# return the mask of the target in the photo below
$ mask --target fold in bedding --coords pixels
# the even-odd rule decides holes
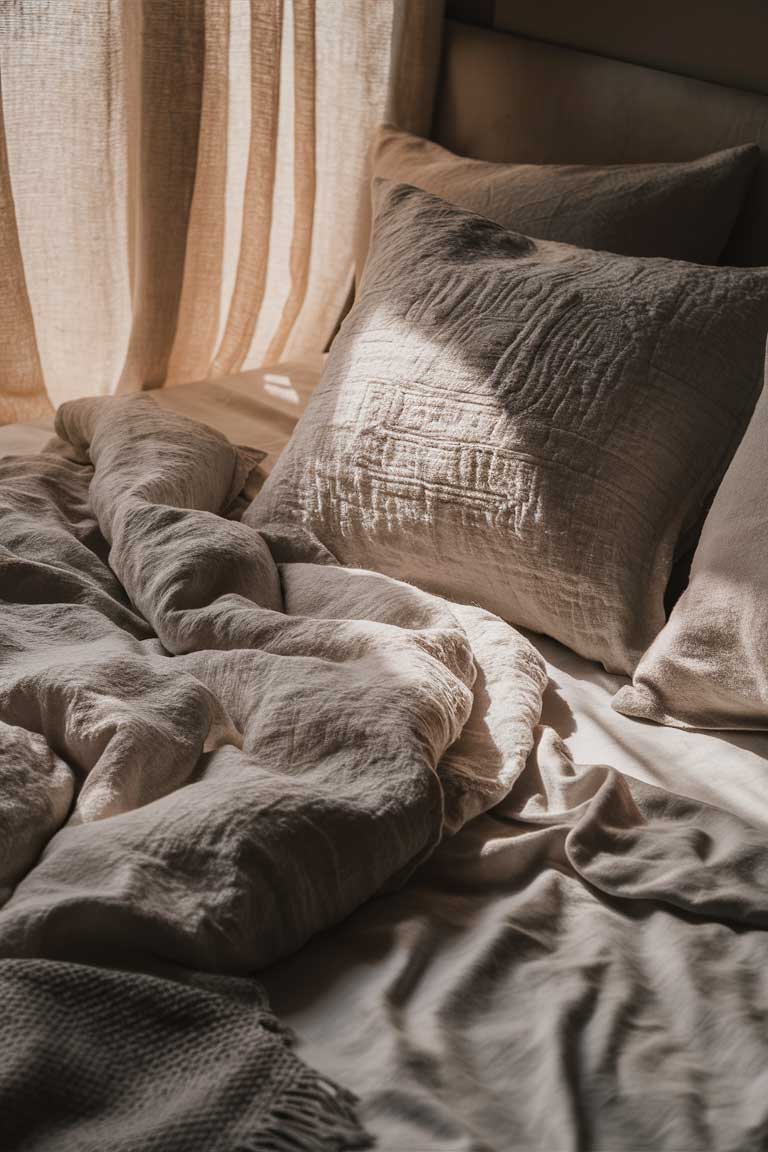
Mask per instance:
[[[526,771],[503,804],[445,842],[400,894],[367,904],[335,933],[320,938],[264,976],[273,1009],[301,1034],[303,1057],[359,1094],[362,1118],[383,1152],[469,1150],[564,1152],[593,1149],[603,1152],[756,1152],[768,1143],[768,925],[766,832],[717,809],[663,791],[601,766],[575,766],[558,736],[542,727]]]
[[[77,401],[57,414],[58,444],[43,455],[0,460],[0,981],[17,990],[29,972],[44,999],[59,987],[90,987],[72,1027],[98,1031],[97,1004],[105,1011],[123,995],[120,984],[201,972],[246,976],[298,951],[310,938],[344,920],[371,897],[404,886],[399,903],[449,884],[455,916],[484,918],[472,885],[493,883],[508,926],[505,945],[483,960],[470,990],[446,998],[433,1033],[411,1038],[410,1080],[393,1086],[384,1057],[378,1090],[361,1084],[374,1127],[379,1113],[425,1109],[436,1121],[425,1147],[564,1148],[758,1148],[767,1137],[765,993],[768,860],[762,836],[735,817],[639,784],[605,767],[575,768],[562,745],[537,727],[546,677],[543,661],[526,638],[482,609],[458,606],[376,573],[343,568],[304,530],[236,519],[248,465],[222,435],[138,399]],[[27,1016],[23,1005],[6,1026],[0,1099],[26,1108],[12,1148],[60,1147],[38,1119],[45,1112],[44,1054],[53,1041],[42,1014]],[[139,1013],[122,1019],[132,1046],[113,1055],[118,1076],[174,1040],[166,1018],[142,1041]],[[73,1148],[95,1113],[106,1125],[122,1106],[112,1092],[93,1089],[66,1118]],[[346,1135],[330,1122],[296,1147],[346,1147],[361,1137],[350,1118]],[[385,895],[344,924],[385,922],[390,899]],[[184,1148],[236,1148],[230,1133],[213,1142],[198,1127]],[[162,1060],[157,1073],[170,1102],[185,1090]],[[251,1128],[245,1148],[281,1147],[266,1128]],[[479,1047],[465,1045],[478,1003],[487,1031]],[[153,1108],[150,1087],[137,1085],[131,1108]],[[458,1046],[454,1062],[441,1055],[441,1026]],[[150,1147],[129,1132],[119,1149]],[[334,948],[334,932],[304,952]],[[275,971],[301,972],[302,954]],[[284,1122],[300,1125],[298,1104]],[[254,1063],[252,1092],[262,1091]]]
[[[480,610],[460,609],[384,577],[306,561],[331,558],[299,531],[264,533],[217,514],[231,505],[247,474],[239,453],[221,436],[140,400],[78,402],[61,409],[57,427],[85,465],[51,455],[3,462],[4,541],[0,718],[9,755],[2,785],[9,800],[3,882],[18,887],[0,915],[0,948],[8,955],[45,954],[65,958],[121,956],[128,947],[196,968],[242,972],[269,963],[339,919],[386,884],[396,884],[434,849],[444,832],[499,801],[526,763],[544,684],[543,663],[527,640]],[[42,760],[26,747],[42,737],[49,752]],[[23,801],[29,792],[38,795],[41,820]],[[64,824],[67,771],[73,811]],[[44,856],[26,876],[19,875],[46,844]]]

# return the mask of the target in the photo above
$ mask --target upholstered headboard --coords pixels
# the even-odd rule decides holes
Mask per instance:
[[[768,19],[766,0],[649,0],[634,6],[615,0],[593,0],[588,4],[574,4],[572,0],[498,0],[452,1],[445,24],[442,63],[433,123],[432,138],[456,152],[486,160],[537,163],[601,163],[684,160],[741,143],[756,142],[762,147],[762,162],[749,199],[724,258],[733,264],[768,264]]]

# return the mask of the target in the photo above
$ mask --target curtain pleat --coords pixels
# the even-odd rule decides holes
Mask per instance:
[[[277,149],[280,82],[280,61],[283,15],[283,0],[251,0],[251,134],[243,212],[240,252],[234,289],[224,332],[210,372],[214,376],[239,371],[249,350],[264,295],[267,275]]]
[[[142,7],[140,97],[137,110],[132,105],[129,131],[139,132],[139,163],[135,186],[131,191],[131,206],[138,222],[133,230],[136,240],[132,327],[125,364],[118,385],[118,392],[161,386],[165,381],[176,330],[183,283],[187,240],[196,173],[201,121],[205,43],[205,6],[202,0],[140,0]]]
[[[276,330],[264,356],[267,363],[279,362],[299,313],[307,291],[312,243],[316,186],[315,163],[316,136],[315,45],[315,0],[294,0],[293,5],[294,180],[293,229],[289,260],[290,290]]]
[[[127,106],[134,45],[126,41],[122,0],[57,0],[44,4],[26,0],[2,0],[0,7],[0,67],[7,159],[16,217],[16,227],[43,378],[49,397],[55,405],[73,395],[113,391],[122,368],[131,326],[130,270],[127,258],[128,238]],[[9,260],[5,246],[0,253],[0,266]]]
[[[374,126],[385,117],[390,81],[398,78],[388,100],[406,127],[428,123],[442,20],[442,0],[51,0],[0,0],[0,421],[31,418],[72,396],[151,388],[218,376],[321,350],[333,334],[351,289],[356,220],[366,179],[367,149]]]
[[[394,5],[363,0],[344,0],[344,36],[339,35],[339,20],[334,5],[316,3],[316,179],[313,238],[308,283],[303,304],[284,349],[284,359],[300,358],[308,350],[326,348],[348,304],[353,281],[354,241],[364,191],[368,195],[368,151],[373,129],[384,117],[391,62],[390,53]]]
[[[183,279],[174,344],[165,384],[204,378],[208,374],[218,338],[225,238],[227,191],[230,7],[219,0],[205,0],[203,85],[196,172],[187,233]]]
[[[16,218],[9,172],[2,109],[2,90],[0,77],[0,385],[0,423],[22,420],[32,420],[50,414],[51,406],[46,393],[37,347],[33,318],[28,295],[16,224]]]

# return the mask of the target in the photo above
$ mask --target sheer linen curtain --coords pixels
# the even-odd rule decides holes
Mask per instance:
[[[70,397],[154,388],[228,374],[325,348],[351,291],[356,216],[366,184],[367,150],[372,129],[385,115],[416,131],[428,128],[439,52],[443,0],[25,0],[0,2],[0,423],[35,419]]]

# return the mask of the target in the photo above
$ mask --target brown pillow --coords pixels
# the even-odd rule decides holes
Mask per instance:
[[[768,729],[768,392],[764,389],[746,433],[721,484],[708,515],[693,560],[688,587],[673,610],[670,619],[639,663],[632,685],[622,688],[613,700],[613,707],[624,714],[682,728]]]
[[[413,185],[529,236],[628,255],[665,257],[715,265],[723,250],[743,202],[759,156],[757,145],[738,146],[689,162],[594,166],[568,165],[493,164],[458,156],[436,144],[388,125],[379,128],[372,149],[373,176]],[[356,261],[359,282],[366,259],[370,229],[370,205],[366,202],[358,235]]]
[[[630,672],[664,624],[664,592],[681,529],[697,519],[744,431],[760,388],[768,312],[768,270],[707,267],[665,260],[628,258],[526,238],[414,188],[382,182],[371,253],[358,300],[333,345],[324,374],[295,433],[247,515],[250,523],[293,522],[308,526],[343,563],[379,570],[464,602],[478,603],[511,622],[544,632],[614,671]]]

